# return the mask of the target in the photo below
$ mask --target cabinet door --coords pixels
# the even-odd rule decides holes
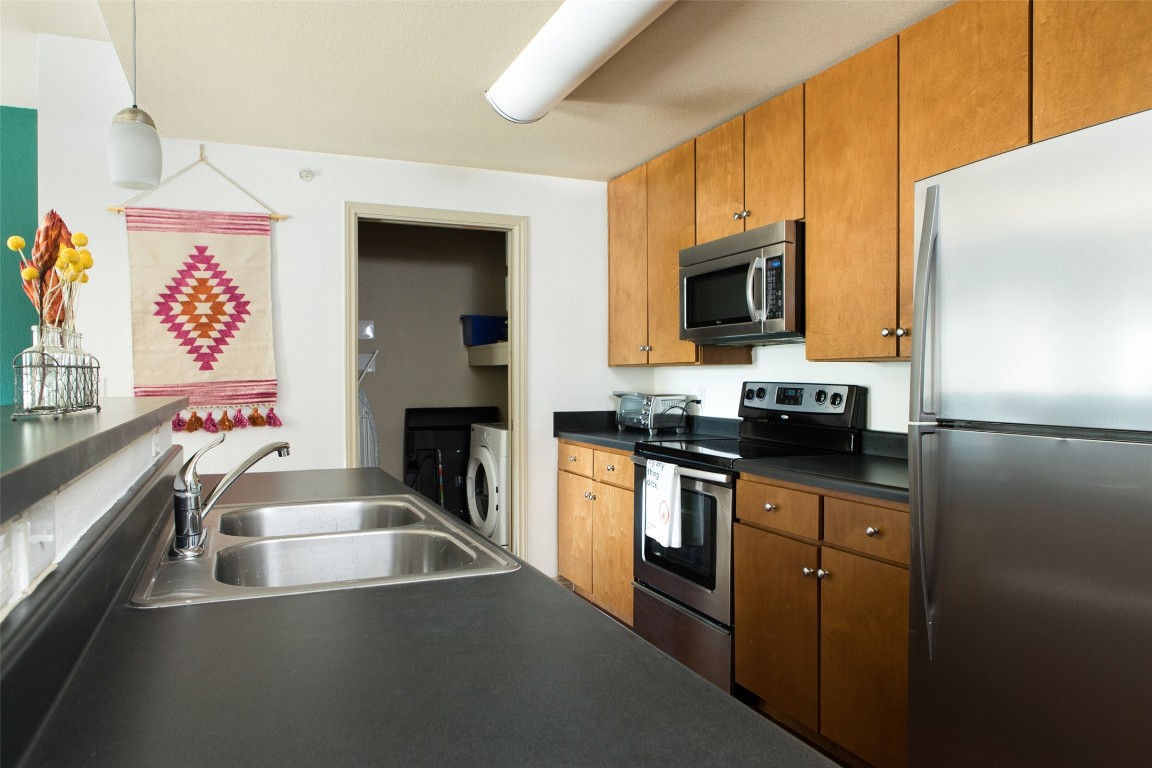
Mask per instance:
[[[821,552],[821,567],[827,574],[820,582],[821,619],[820,640],[820,733],[880,768],[906,765],[908,570],[824,547]]]
[[[1022,146],[1029,142],[1029,3],[1025,0],[960,2],[901,32],[899,57],[900,185],[899,328],[911,328],[914,260],[914,185],[917,180]],[[899,355],[911,355],[911,337],[899,339]]]
[[[809,360],[870,359],[893,357],[898,353],[895,335],[881,336],[882,328],[893,329],[896,321],[898,264],[897,221],[897,38],[892,37],[809,79],[805,91],[806,181],[806,353]]]
[[[804,88],[801,84],[744,114],[744,204],[749,214],[745,221],[745,228],[753,228],[784,220],[804,219]]]
[[[1145,0],[1103,2],[1076,0],[1036,0],[1033,4],[1033,141],[1038,141],[1136,112],[1152,108],[1152,3]]]
[[[597,484],[593,509],[593,540],[592,563],[594,602],[630,626],[633,619],[633,502],[634,496],[630,491],[606,484]]]
[[[696,363],[696,345],[679,339],[679,250],[695,245],[695,157],[694,142],[690,141],[652,160],[647,164],[648,186],[648,280],[648,362],[652,364]]]
[[[745,220],[738,215],[744,210],[744,117],[739,116],[696,138],[696,239],[698,243],[705,243],[745,230]]]
[[[817,566],[818,548],[814,546],[738,523],[734,527],[734,641],[735,681],[761,698],[768,709],[792,719],[815,732],[818,725],[818,582],[813,573],[805,576],[804,568],[814,572]]]
[[[609,365],[634,365],[647,363],[648,312],[647,301],[647,171],[644,165],[608,183],[608,285]]]
[[[578,591],[590,596],[593,590],[592,536],[593,532],[592,502],[590,498],[596,484],[592,480],[566,472],[558,472],[557,526],[558,568],[560,575],[571,581]]]

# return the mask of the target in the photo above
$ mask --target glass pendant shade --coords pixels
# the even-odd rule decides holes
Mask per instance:
[[[108,135],[108,166],[113,184],[129,189],[147,190],[156,188],[160,182],[162,165],[161,143],[153,119],[145,112],[134,106],[120,111],[113,119]]]

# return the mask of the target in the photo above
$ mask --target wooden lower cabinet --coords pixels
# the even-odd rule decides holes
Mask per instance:
[[[628,625],[632,624],[633,536],[633,518],[632,465],[628,454],[561,441],[558,452],[557,495],[558,570],[561,576],[571,581],[576,592]]]
[[[818,560],[818,547],[737,522],[734,528],[734,607],[736,622],[734,660],[736,682],[759,696],[770,709],[816,731],[818,727],[819,658],[818,585],[814,576],[804,576],[803,568],[815,570]]]
[[[820,733],[876,766],[904,766],[906,762],[908,591],[908,570],[884,563],[826,547],[821,552],[821,570],[826,574],[820,581]]]
[[[809,539],[775,523],[772,517],[745,515],[734,526],[734,603],[735,683],[756,696],[763,711],[852,762],[886,768],[906,765],[908,570],[905,566],[907,545],[906,508],[821,496],[819,490],[785,485],[780,487],[741,480],[736,491],[739,507],[749,513],[768,504],[776,512],[818,499],[822,538]],[[886,541],[884,553],[898,554],[893,563],[850,548],[858,536],[866,542]],[[833,533],[829,529],[829,510],[835,510]],[[904,543],[894,551],[891,542],[901,536]]]

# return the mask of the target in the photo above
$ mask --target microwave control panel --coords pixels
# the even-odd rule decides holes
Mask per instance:
[[[764,271],[765,287],[765,300],[764,304],[765,318],[771,320],[784,318],[784,259],[781,255],[767,258]]]

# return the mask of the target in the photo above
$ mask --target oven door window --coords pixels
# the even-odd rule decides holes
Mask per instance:
[[[682,546],[678,548],[666,548],[650,537],[644,536],[644,559],[649,562],[709,590],[716,589],[717,554],[716,539],[717,513],[717,501],[714,496],[687,488],[681,488],[681,529]]]
[[[752,322],[746,296],[749,264],[745,262],[736,266],[684,278],[685,324],[687,328],[696,328],[739,324]]]

